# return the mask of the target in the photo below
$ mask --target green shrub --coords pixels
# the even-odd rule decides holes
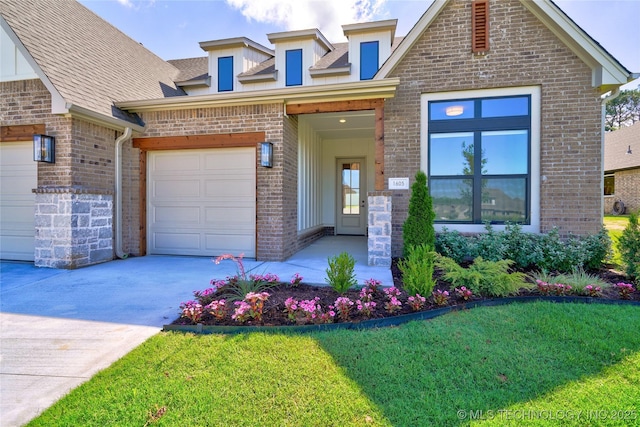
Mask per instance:
[[[620,236],[618,245],[622,260],[625,266],[626,274],[637,283],[640,283],[640,227],[639,218],[640,212],[636,213],[631,213],[629,217],[629,221],[627,225]]]
[[[539,243],[540,237],[538,234],[528,233],[523,233],[521,224],[506,224],[504,233],[505,259],[509,259],[513,260],[516,267],[522,269],[532,268],[538,265],[542,257],[543,251]]]
[[[349,288],[357,284],[354,271],[355,264],[355,260],[351,255],[346,252],[341,253],[328,259],[329,266],[326,270],[327,276],[326,281],[335,291],[341,294],[345,293]]]
[[[603,226],[598,234],[586,236],[582,239],[583,246],[584,246],[583,250],[585,255],[584,266],[586,269],[596,270],[600,269],[604,263],[611,259],[612,255],[612,244],[611,239],[605,227]]]
[[[490,224],[486,222],[485,227],[486,233],[478,234],[476,238],[476,250],[477,256],[481,257],[486,260],[497,261],[504,259],[506,250],[504,232],[496,232]]]
[[[437,234],[435,248],[436,252],[446,257],[451,258],[458,263],[461,263],[467,259],[471,259],[475,258],[475,247],[474,240],[468,237],[463,235],[456,230],[450,231],[445,227],[441,232]]]
[[[450,258],[439,256],[436,259],[436,265],[444,271],[442,279],[450,282],[453,286],[457,287],[464,286],[472,290],[474,294],[480,295],[501,297],[511,295],[518,292],[519,288],[525,288],[530,286],[525,280],[526,276],[524,273],[518,272],[509,273],[509,269],[514,264],[512,260],[489,261],[485,260],[481,257],[477,257],[471,265],[467,268],[463,268]]]
[[[405,290],[409,295],[414,296],[417,294],[428,297],[432,292],[435,286],[435,282],[433,278],[435,253],[425,244],[415,246],[411,247],[407,256],[399,262],[398,266],[402,273],[402,278]]]
[[[424,244],[428,246],[429,250],[433,250],[435,246],[435,232],[433,224],[435,218],[435,214],[433,210],[432,199],[429,193],[426,174],[422,171],[418,171],[415,176],[415,181],[412,185],[411,190],[411,196],[409,201],[408,216],[403,225],[403,233],[404,255],[408,254],[411,247]]]

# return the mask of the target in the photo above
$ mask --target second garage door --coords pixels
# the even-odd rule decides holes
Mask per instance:
[[[237,255],[241,253],[250,258],[255,258],[256,234],[256,155],[255,148],[222,148],[218,149],[165,151],[148,152],[148,248],[150,254],[215,256],[226,253]]]

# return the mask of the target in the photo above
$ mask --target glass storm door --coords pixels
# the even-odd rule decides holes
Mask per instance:
[[[365,235],[367,222],[366,205],[366,190],[365,186],[366,182],[364,159],[338,159],[337,163],[338,179],[337,221],[336,222],[336,234],[351,235]]]

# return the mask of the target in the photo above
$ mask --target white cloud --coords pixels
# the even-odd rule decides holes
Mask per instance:
[[[133,6],[133,2],[132,4],[131,0],[117,0],[118,2],[119,3],[126,7],[132,8]]]
[[[380,10],[386,0],[225,0],[230,6],[238,10],[250,21],[254,21],[282,26],[286,30],[295,30],[313,28],[318,28],[330,41],[337,42],[344,40],[344,36],[341,25],[347,24],[371,21]]]

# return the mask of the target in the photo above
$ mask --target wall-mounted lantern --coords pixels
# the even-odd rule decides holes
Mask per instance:
[[[55,163],[55,138],[51,136],[38,134],[33,134],[33,145],[34,161],[50,163]]]
[[[261,166],[269,168],[273,168],[273,144],[270,142],[261,142]]]

